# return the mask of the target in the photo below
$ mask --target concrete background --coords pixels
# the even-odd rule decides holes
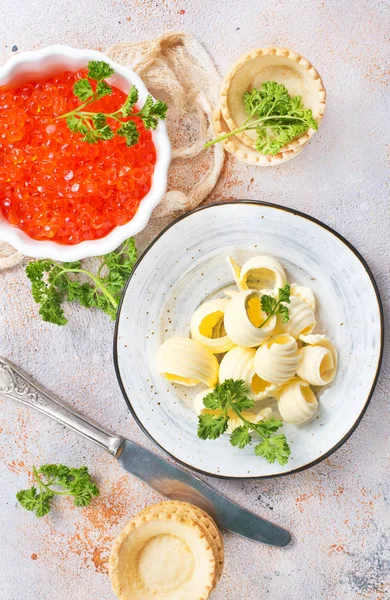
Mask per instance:
[[[229,159],[211,200],[235,198],[262,199],[305,211],[339,230],[366,258],[380,286],[386,316],[389,308],[389,210],[387,185],[389,124],[388,65],[389,18],[388,3],[380,1],[258,0],[229,1],[179,0],[55,0],[1,0],[0,54],[10,57],[14,44],[22,51],[57,43],[105,49],[115,42],[141,40],[171,29],[192,32],[206,47],[223,75],[232,61],[251,48],[277,44],[298,50],[321,72],[328,95],[327,111],[319,133],[297,158],[275,169],[249,167]],[[244,506],[290,529],[295,541],[286,549],[273,549],[224,533],[227,567],[212,600],[292,600],[385,599],[390,597],[390,514],[389,367],[386,353],[376,392],[361,425],[341,450],[313,469],[291,477],[262,482],[211,482],[214,486]],[[160,499],[156,492],[123,472],[109,455],[55,423],[9,401],[0,401],[1,511],[0,600],[93,600],[114,600],[105,565],[112,540],[136,511]],[[115,379],[111,352],[113,324],[101,313],[68,306],[69,325],[63,328],[41,322],[22,267],[0,273],[0,353],[16,362],[86,415],[147,447],[154,448],[130,417]],[[87,510],[74,509],[65,499],[48,517],[39,520],[16,504],[15,491],[29,485],[31,465],[47,462],[89,466],[101,489],[101,497]],[[147,232],[137,240],[141,248],[149,241]]]

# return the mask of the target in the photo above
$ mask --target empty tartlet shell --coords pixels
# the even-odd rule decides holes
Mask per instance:
[[[164,502],[147,507],[137,515],[160,513],[166,513],[169,515],[182,515],[194,520],[203,531],[213,550],[217,566],[213,588],[218,582],[222,574],[224,563],[224,547],[221,535],[216,524],[209,514],[198,507],[187,502],[175,501],[162,501]]]
[[[245,163],[257,166],[275,166],[285,162],[293,158],[302,150],[304,145],[308,140],[300,142],[303,137],[297,139],[298,144],[292,149],[288,149],[288,146],[284,147],[287,148],[275,155],[264,155],[246,144],[236,136],[232,136],[220,142],[226,151],[231,154],[236,156],[236,158]],[[223,118],[220,107],[214,110],[212,119],[214,131],[217,137],[231,131]]]
[[[126,526],[113,543],[109,559],[109,573],[113,589],[118,598],[129,599],[128,588],[127,589],[129,579],[123,575],[124,564],[121,555],[122,551],[132,554],[125,546],[129,547],[128,540],[134,531],[147,524],[156,523],[156,532],[160,529],[158,523],[163,523],[168,536],[171,523],[174,529],[176,523],[192,532],[192,536],[196,538],[202,548],[203,557],[202,561],[203,565],[202,582],[195,580],[198,584],[196,596],[196,600],[207,600],[219,577],[218,553],[215,540],[204,523],[200,523],[200,515],[184,510],[176,510],[174,506],[163,506],[169,503],[160,503],[137,514]],[[136,596],[140,598],[144,596],[144,592],[139,589],[139,593],[132,592],[132,600]],[[156,595],[156,599],[167,595],[162,593]],[[134,557],[138,563],[138,558]],[[198,558],[195,563],[198,564]]]
[[[242,93],[254,88],[250,84],[255,78],[259,76],[262,70],[257,68],[251,72],[250,65],[251,61],[264,62],[264,69],[268,68],[264,80],[274,80],[278,83],[285,83],[291,95],[302,95],[305,108],[312,108],[313,116],[319,124],[325,112],[326,100],[326,92],[319,74],[310,62],[301,55],[286,48],[278,47],[267,48],[255,49],[240,58],[233,66],[225,77],[221,87],[220,102],[222,115],[228,130],[232,131],[241,125],[232,111],[231,100],[234,90],[234,85],[238,74],[246,67],[249,73],[247,86],[242,86],[239,93],[241,101]],[[288,83],[283,81],[284,77],[272,76],[272,60],[274,60],[275,71],[283,66],[291,71],[295,71],[297,77],[304,78],[305,87],[299,86],[290,90]],[[281,155],[288,151],[294,151],[306,144],[315,132],[314,128],[308,131],[285,146]],[[235,135],[246,145],[255,149],[255,139],[243,131]],[[310,94],[306,93],[310,88]],[[294,79],[294,74],[290,79]]]

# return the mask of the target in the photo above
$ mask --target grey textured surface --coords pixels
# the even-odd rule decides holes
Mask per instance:
[[[380,286],[386,316],[389,308],[388,230],[390,225],[388,201],[388,90],[386,58],[388,47],[388,7],[384,1],[243,1],[240,6],[231,1],[169,0],[112,0],[3,2],[0,29],[0,53],[9,56],[15,44],[21,51],[60,42],[104,50],[114,42],[146,39],[170,28],[193,32],[209,51],[222,74],[232,61],[251,48],[279,44],[301,52],[321,72],[328,95],[327,112],[319,133],[297,158],[269,171],[229,161],[211,199],[256,198],[303,210],[331,225],[351,241],[366,258]],[[387,599],[390,594],[390,502],[389,371],[387,354],[376,392],[360,427],[340,451],[313,469],[288,478],[259,482],[211,482],[219,489],[248,508],[289,528],[295,537],[291,547],[279,551],[225,534],[227,557],[223,578],[212,598],[219,600],[257,600],[262,597],[280,600]],[[1,401],[0,443],[1,471],[1,600],[113,599],[105,567],[111,540],[135,512],[160,498],[153,490],[124,474],[108,455],[59,426],[11,402]],[[151,448],[153,447],[129,415],[115,379],[111,353],[113,325],[100,313],[69,307],[70,324],[62,329],[40,322],[22,267],[0,274],[0,353],[14,360],[64,399],[101,423]],[[94,506],[81,512],[65,500],[50,516],[39,521],[16,505],[15,490],[27,486],[30,465],[59,461],[75,465],[88,464],[103,492]],[[139,245],[145,248],[157,227],[139,236]]]

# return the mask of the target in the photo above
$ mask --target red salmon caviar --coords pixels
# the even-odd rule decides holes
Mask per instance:
[[[150,190],[156,159],[156,154],[150,131],[145,130],[142,121],[134,117],[140,136],[138,144],[127,148],[124,137],[116,136],[110,140],[91,145],[81,140],[80,134],[71,134],[64,119],[55,118],[81,104],[72,91],[75,81],[85,76],[85,71],[75,73],[65,72],[59,75],[15,89],[0,88],[0,210],[7,220],[36,240],[50,240],[69,245],[106,236],[115,226],[125,224],[133,218],[142,199]],[[126,94],[113,86],[113,94],[89,106],[88,110],[110,113],[118,109],[124,102]],[[115,129],[120,126],[110,120],[109,124]]]

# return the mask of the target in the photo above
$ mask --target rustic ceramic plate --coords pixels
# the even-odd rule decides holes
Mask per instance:
[[[365,412],[377,379],[382,355],[383,335],[381,302],[375,282],[365,262],[348,242],[327,226],[301,213],[273,205],[246,201],[211,205],[194,211],[178,219],[165,229],[144,254],[133,272],[123,296],[116,327],[114,346],[114,356],[119,383],[129,408],[143,430],[163,449],[180,462],[201,472],[222,477],[243,478],[268,477],[295,472],[313,465],[328,456],[343,444],[356,427]],[[197,306],[206,299],[223,296],[223,288],[232,287],[232,276],[224,257],[231,254],[240,264],[249,257],[259,253],[272,255],[284,265],[290,280],[312,288],[317,298],[319,322],[316,328],[330,336],[338,349],[340,362],[336,380],[320,394],[320,411],[313,422],[301,427],[286,425],[283,429],[290,443],[292,454],[287,465],[270,464],[254,455],[253,448],[249,446],[242,450],[231,447],[227,434],[215,441],[202,441],[197,436],[197,419],[190,407],[198,388],[189,388],[169,383],[158,374],[155,364],[157,349],[166,338],[175,335],[188,336],[190,319]]]

